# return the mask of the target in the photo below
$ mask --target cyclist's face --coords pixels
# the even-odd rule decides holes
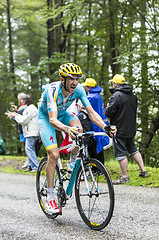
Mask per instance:
[[[69,92],[73,93],[75,90],[77,86],[78,82],[79,77],[78,79],[78,77],[71,78],[73,77],[67,77],[66,80],[66,87],[69,91]]]

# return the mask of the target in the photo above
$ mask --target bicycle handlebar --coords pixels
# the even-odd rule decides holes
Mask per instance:
[[[82,137],[85,136],[101,136],[99,135],[104,136],[109,136],[104,132],[97,132],[91,131],[89,132],[83,133],[79,133],[76,137],[77,139]],[[76,140],[72,140],[72,143],[69,144],[65,146],[59,148],[59,151],[66,149],[67,149],[67,152],[69,152],[73,150],[76,146],[79,146],[76,144]],[[110,147],[112,146],[112,141],[109,142],[111,143],[109,143],[107,148],[107,145],[103,148],[104,150]]]
[[[97,132],[92,131],[84,133],[80,133],[76,136],[78,137],[87,136],[85,135],[97,136],[101,136],[99,135],[104,136],[109,136],[104,132]]]

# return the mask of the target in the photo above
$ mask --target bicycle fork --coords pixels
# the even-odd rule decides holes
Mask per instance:
[[[96,194],[93,194],[92,193],[90,189],[89,188],[88,182],[85,169],[84,170],[84,165],[82,159],[81,161],[81,166],[83,171],[85,183],[86,185],[86,189],[89,197],[90,197],[91,199],[92,195],[94,195],[98,196],[99,194],[99,189],[98,189],[96,181],[92,172],[92,170],[90,166],[89,167],[89,172],[91,175],[96,191]]]

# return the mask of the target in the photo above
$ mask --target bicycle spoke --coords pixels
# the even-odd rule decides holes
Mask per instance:
[[[75,187],[75,193],[77,206],[80,214],[85,223],[91,228],[97,230],[99,230],[105,227],[109,222],[112,216],[114,205],[114,195],[113,186],[111,182],[110,183],[110,178],[107,174],[107,172],[100,163],[93,159],[89,159],[89,164],[91,167],[89,173],[89,178],[87,179],[88,185],[88,189],[86,189],[84,181],[81,181],[82,169],[79,169],[79,170]]]

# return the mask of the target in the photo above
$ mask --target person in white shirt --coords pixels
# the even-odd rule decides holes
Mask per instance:
[[[38,138],[39,134],[39,132],[37,120],[38,110],[33,103],[33,102],[30,96],[28,95],[27,94],[24,100],[24,105],[26,105],[26,107],[22,115],[19,114],[15,112],[11,112],[9,111],[6,113],[5,114],[10,118],[15,118],[15,119],[18,123],[22,125],[23,133],[23,134],[26,139],[25,150],[28,158],[29,164],[28,168],[27,170],[33,173],[36,172],[39,164],[39,162],[37,158],[35,148],[35,144]]]

